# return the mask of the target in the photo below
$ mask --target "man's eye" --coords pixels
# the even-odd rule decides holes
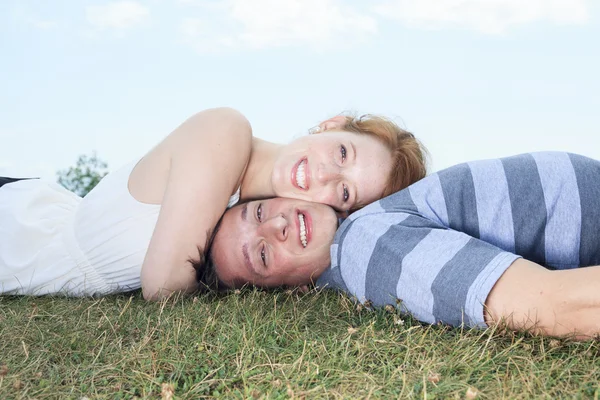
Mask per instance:
[[[264,266],[266,267],[266,262],[265,247],[263,246],[261,250],[261,258]]]
[[[262,222],[262,203],[259,203],[258,208],[257,206],[256,212],[257,218],[259,222]]]
[[[344,202],[347,202],[349,198],[349,192],[346,186],[344,184],[343,189],[343,198]]]
[[[346,159],[346,150],[345,146],[342,145],[341,144],[340,149],[342,160],[343,163]]]

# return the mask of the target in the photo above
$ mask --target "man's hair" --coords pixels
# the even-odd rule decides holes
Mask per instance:
[[[204,250],[200,249],[200,260],[193,263],[193,266],[196,271],[196,277],[199,292],[218,291],[224,291],[230,289],[226,284],[219,279],[216,270],[216,265],[212,256],[212,246],[215,238],[220,229],[223,216],[221,216],[214,229],[207,231],[207,237]]]

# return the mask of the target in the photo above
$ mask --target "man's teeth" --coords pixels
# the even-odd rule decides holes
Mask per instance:
[[[305,183],[305,168],[306,160],[302,160],[297,169],[296,178],[297,183],[302,189],[306,189]]]
[[[305,249],[307,245],[306,228],[305,222],[303,214],[298,214],[298,216],[300,224],[300,235],[301,243]]]

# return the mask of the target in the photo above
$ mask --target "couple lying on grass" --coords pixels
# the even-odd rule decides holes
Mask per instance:
[[[247,120],[230,108],[204,111],[189,119],[140,160],[109,175],[83,200],[55,185],[36,180],[6,181],[0,192],[0,294],[38,294],[61,293],[74,296],[123,292],[141,287],[145,298],[155,300],[177,291],[192,292],[200,287],[233,288],[247,284],[263,287],[316,285],[341,290],[376,306],[395,304],[424,322],[483,327],[500,323],[512,329],[530,329],[541,334],[587,338],[600,333],[600,266],[600,162],[568,153],[538,153],[462,164],[423,178],[425,174],[424,150],[413,136],[382,117],[336,117],[320,124],[312,133],[285,146],[253,138]],[[353,212],[339,225],[338,215]]]

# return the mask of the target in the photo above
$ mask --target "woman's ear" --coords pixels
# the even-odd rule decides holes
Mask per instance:
[[[322,122],[317,126],[320,128],[317,133],[330,130],[341,130],[346,124],[346,117],[342,115],[339,115]]]

